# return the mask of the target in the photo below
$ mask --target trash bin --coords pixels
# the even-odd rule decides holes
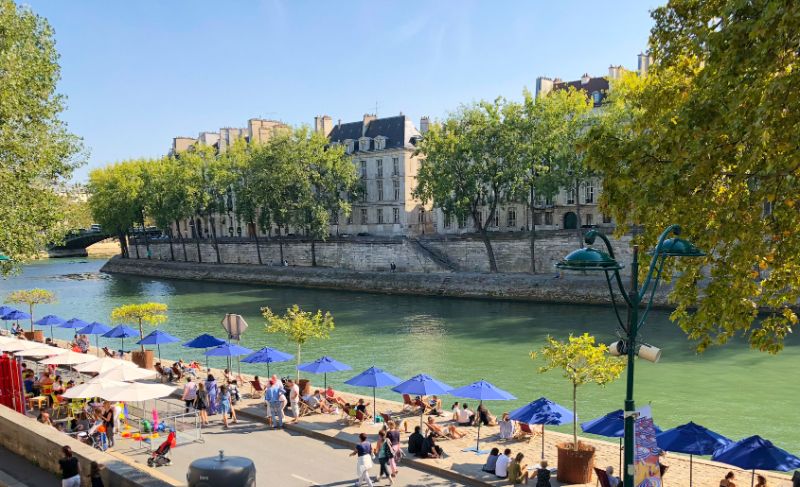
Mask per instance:
[[[245,457],[231,456],[225,457],[221,449],[218,456],[199,459],[192,462],[187,473],[187,480],[189,487],[214,487],[218,486],[233,487],[256,487],[256,470],[253,461]]]

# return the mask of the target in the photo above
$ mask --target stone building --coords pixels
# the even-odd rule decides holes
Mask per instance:
[[[352,203],[351,215],[339,215],[334,221],[331,230],[334,234],[391,236],[398,235],[416,235],[434,232],[434,227],[430,207],[426,207],[412,195],[420,162],[414,154],[415,144],[421,134],[410,119],[404,115],[381,118],[366,113],[361,121],[333,124],[331,118],[326,115],[315,117],[314,129],[328,137],[331,144],[344,146],[345,152],[350,155],[363,184],[363,198]],[[428,119],[423,117],[420,127],[427,127]]]

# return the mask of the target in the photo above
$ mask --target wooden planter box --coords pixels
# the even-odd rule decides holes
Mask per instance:
[[[140,351],[131,351],[131,358],[132,362],[142,368],[153,370],[154,368],[154,353],[150,350],[145,350],[144,352]]]
[[[573,444],[571,443],[562,443],[557,445],[558,454],[557,475],[558,481],[565,484],[586,484],[591,482],[594,465],[595,448],[593,446],[579,442],[577,450],[573,450]]]
[[[34,341],[43,343],[45,340],[44,336],[44,332],[41,330],[36,330],[32,332],[24,332],[24,335],[26,339],[30,341]]]

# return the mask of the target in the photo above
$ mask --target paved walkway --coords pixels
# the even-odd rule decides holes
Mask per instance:
[[[61,480],[51,473],[41,469],[29,462],[25,458],[15,454],[0,446],[0,487],[23,487],[27,486],[44,487],[57,487],[61,485]]]

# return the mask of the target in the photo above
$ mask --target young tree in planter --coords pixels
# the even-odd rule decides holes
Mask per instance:
[[[625,361],[620,358],[610,356],[606,344],[595,345],[595,338],[587,333],[576,337],[570,334],[568,341],[562,342],[548,336],[546,345],[538,352],[531,352],[531,359],[543,358],[545,364],[538,369],[541,374],[557,368],[563,372],[563,376],[571,382],[573,387],[572,401],[573,405],[573,416],[577,418],[577,390],[579,386],[589,383],[593,383],[603,386],[617,379],[625,368]],[[573,437],[572,450],[578,450],[577,425],[577,420],[573,423]]]
[[[124,323],[137,324],[140,332],[140,336],[144,338],[143,328],[143,324],[158,325],[168,320],[166,314],[168,308],[166,304],[150,302],[149,303],[124,305],[113,309],[111,315],[112,321],[119,323]],[[145,349],[141,344],[141,352],[144,353]]]
[[[296,304],[286,310],[286,314],[282,316],[274,314],[271,309],[267,307],[261,308],[261,312],[267,323],[267,331],[271,333],[282,333],[290,340],[297,344],[297,365],[301,364],[301,347],[310,339],[316,338],[321,339],[327,339],[334,328],[333,316],[328,311],[323,314],[321,309],[314,313],[303,311]],[[300,374],[297,369],[297,379],[299,382]]]
[[[46,304],[53,303],[57,300],[55,294],[48,290],[36,288],[37,289],[24,290],[20,290],[12,292],[6,297],[6,302],[17,304],[27,304],[29,307],[30,320],[31,324],[30,332],[33,333],[34,331],[33,325],[34,321],[34,307],[39,304]]]

